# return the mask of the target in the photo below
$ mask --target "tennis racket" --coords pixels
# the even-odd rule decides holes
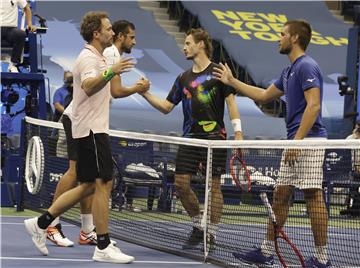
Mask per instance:
[[[44,156],[44,151],[43,144],[39,136],[33,136],[28,143],[26,155],[25,168],[25,179],[27,188],[29,192],[34,195],[40,191],[42,185],[44,173],[44,163],[45,165]]]
[[[274,229],[275,241],[275,250],[280,262],[284,268],[290,267],[288,264],[299,266],[306,268],[304,259],[301,253],[291,241],[281,227],[277,224],[276,217],[268,199],[266,192],[261,192],[260,196],[268,212],[270,218],[273,224]]]
[[[235,152],[231,158],[229,163],[231,176],[234,182],[240,191],[242,191],[242,186],[243,182],[247,182],[247,191],[250,192],[251,188],[251,182],[250,173],[247,167],[246,163],[243,159],[241,150],[236,148]]]

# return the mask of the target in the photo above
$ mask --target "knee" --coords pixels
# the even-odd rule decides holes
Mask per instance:
[[[317,202],[321,202],[323,201],[322,192],[321,190],[315,189],[306,189],[308,190],[304,190],[304,197],[307,202],[311,202],[315,201]]]
[[[87,196],[93,194],[95,191],[95,187],[94,183],[83,183],[79,186],[82,187],[84,194],[84,196]]]
[[[179,195],[184,194],[190,190],[190,183],[189,183],[185,180],[180,177],[177,177],[175,180],[175,185],[176,191]]]
[[[289,202],[289,197],[287,195],[283,195],[278,192],[275,191],[273,197],[274,206],[275,205],[287,205]]]

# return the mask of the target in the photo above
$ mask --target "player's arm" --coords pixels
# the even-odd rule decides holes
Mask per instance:
[[[321,109],[320,100],[320,90],[318,87],[314,87],[304,91],[304,93],[307,104],[298,129],[294,138],[295,139],[301,139],[305,138],[310,130],[314,124]]]
[[[147,80],[143,78],[137,81],[134,85],[130,87],[126,87],[122,85],[121,78],[118,74],[111,81],[111,91],[112,97],[117,98],[123,98],[131,95],[135,93],[145,93],[148,89],[149,91],[150,84],[149,80]]]
[[[241,140],[243,139],[241,123],[240,116],[235,100],[235,98],[233,94],[229,94],[225,99],[229,115],[229,117],[233,127],[235,135],[235,140]]]
[[[244,83],[235,78],[232,73],[231,70],[227,64],[224,65],[220,62],[220,68],[216,67],[214,69],[213,75],[219,80],[225,84],[234,88],[237,92],[250,98],[259,103],[266,103],[278,98],[283,95],[283,92],[277,88],[274,84],[270,85],[266,90],[255,86],[251,86]]]
[[[35,27],[32,23],[32,13],[30,7],[29,3],[28,5],[27,3],[23,10],[26,18],[28,28],[31,32],[35,32],[36,30],[36,25]]]
[[[154,108],[165,114],[167,114],[172,111],[175,106],[175,105],[166,99],[161,99],[147,91],[148,92],[141,94]]]
[[[95,94],[105,87],[104,86],[108,83],[108,82],[121,73],[129,71],[130,69],[134,67],[134,63],[131,60],[134,58],[124,58],[110,67],[105,71],[101,74],[94,77],[90,77],[85,79],[82,83],[81,87],[89,97]],[[90,71],[88,72],[92,72],[91,67],[89,67]],[[86,76],[86,71],[85,74]]]
[[[64,106],[59,103],[60,102],[55,102],[54,105],[55,108],[58,112],[63,113],[64,111]]]

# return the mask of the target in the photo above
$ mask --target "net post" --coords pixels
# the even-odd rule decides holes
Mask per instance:
[[[211,209],[209,209],[211,206],[211,198],[212,172],[212,168],[213,158],[212,160],[213,152],[213,148],[212,148],[210,143],[209,142],[207,153],[206,173],[205,190],[204,212],[203,215],[202,222],[204,233],[204,261],[206,261],[209,252],[207,242],[208,224],[208,220],[212,219],[211,218]]]

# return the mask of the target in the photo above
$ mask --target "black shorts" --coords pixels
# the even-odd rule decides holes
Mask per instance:
[[[78,143],[77,177],[79,182],[95,182],[95,179],[100,178],[106,182],[112,180],[113,174],[113,165],[111,152],[109,138],[108,134],[104,133],[99,133],[95,134],[91,131],[89,136],[82,138],[76,139]]]
[[[189,174],[194,175],[201,171],[204,175],[206,172],[207,154],[208,148],[191,146],[180,145],[177,153],[176,160],[176,174]],[[212,160],[212,176],[218,177],[222,174],[226,173],[227,153],[227,149],[213,149]]]
[[[70,160],[77,161],[78,158],[77,153],[77,140],[73,139],[72,134],[72,123],[70,119],[67,115],[63,115],[62,118],[62,122],[64,129],[66,137],[67,148],[68,158]]]

